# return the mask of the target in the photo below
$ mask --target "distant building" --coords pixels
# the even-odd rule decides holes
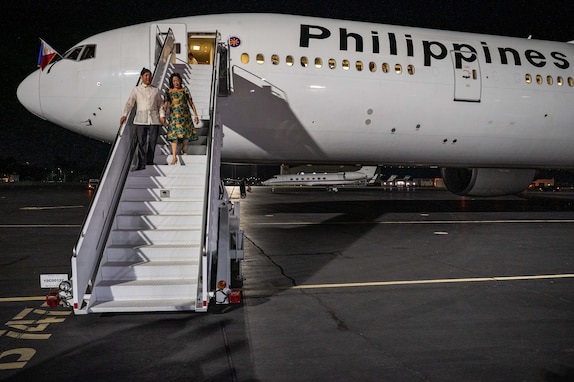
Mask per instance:
[[[14,174],[10,174],[8,175],[4,175],[2,176],[4,177],[0,178],[0,182],[6,183],[10,183],[19,182],[20,175]]]
[[[542,179],[537,179],[532,182],[529,186],[529,189],[537,188],[552,187],[556,184],[555,183],[554,178],[548,178],[544,179],[540,178]]]

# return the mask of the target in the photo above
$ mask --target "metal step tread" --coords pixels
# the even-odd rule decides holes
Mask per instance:
[[[145,245],[135,246],[127,244],[124,245],[120,244],[112,244],[107,247],[109,249],[118,249],[123,250],[123,249],[127,250],[131,249],[135,250],[140,249],[158,249],[158,250],[162,249],[183,248],[199,248],[199,244],[183,244],[179,243],[171,244],[152,244],[154,243]]]
[[[171,216],[175,217],[188,216],[191,218],[195,218],[204,214],[199,210],[194,210],[183,214],[179,212],[175,211],[167,211],[163,213],[159,214],[155,213],[149,214],[138,214],[134,215],[143,219],[156,219],[159,217],[169,218]],[[133,218],[134,214],[133,213],[119,212],[116,215],[116,217],[126,217]],[[128,202],[134,202],[133,200]],[[144,201],[140,203],[145,203]],[[137,202],[139,201],[134,201]]]
[[[165,227],[157,228],[116,228],[111,230],[110,233],[154,233],[159,232],[163,233],[184,232],[184,233],[195,232],[202,230],[200,226],[196,227],[181,227],[163,228]]]
[[[160,202],[173,203],[180,202],[178,203],[195,202],[200,202],[205,199],[202,197],[195,197],[191,196],[189,197],[171,196],[170,192],[170,196],[161,197],[156,196],[152,194],[138,195],[125,195],[120,202],[136,202],[140,203],[153,202]],[[173,189],[171,187],[168,191]]]
[[[194,216],[201,215],[201,210],[197,209],[187,210],[179,212],[171,210],[165,211],[158,211],[154,214],[150,214],[151,211],[139,211],[137,210],[130,213],[124,210],[121,213],[122,216],[171,216],[169,215],[178,216]]]
[[[95,286],[95,288],[102,287],[111,287],[115,286],[132,287],[142,287],[151,286],[155,287],[166,286],[182,286],[197,285],[198,281],[197,277],[193,278],[165,279],[148,279],[126,280],[100,280]]]
[[[196,301],[188,298],[189,299],[173,299],[151,300],[122,300],[100,301],[95,302],[90,308],[89,311],[94,313],[117,312],[142,312],[165,311],[182,311],[186,310],[191,311],[195,310]]]
[[[126,229],[127,224],[123,224],[121,228],[115,228],[111,231],[124,231],[128,232],[135,231],[158,231],[163,232],[168,231],[170,232],[179,230],[188,232],[191,231],[197,231],[201,229],[200,224],[189,224],[167,225],[165,224],[160,227],[162,228],[155,228],[151,226],[135,225]],[[132,215],[137,217],[140,215]],[[154,215],[157,216],[163,216],[161,215]],[[123,216],[128,216],[127,214]]]
[[[122,268],[126,267],[162,267],[173,266],[175,267],[192,265],[190,266],[196,266],[199,264],[199,260],[179,260],[166,260],[158,261],[160,260],[148,261],[110,261],[102,264],[102,267],[118,267]]]

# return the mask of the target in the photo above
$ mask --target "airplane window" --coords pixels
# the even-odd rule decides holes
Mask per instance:
[[[279,56],[275,54],[273,54],[271,58],[272,64],[274,65],[278,65],[279,63]]]
[[[357,71],[362,71],[363,69],[363,63],[360,61],[356,61],[355,66]]]
[[[304,56],[302,56],[300,60],[301,66],[303,67],[307,67],[308,65],[308,58]]]
[[[532,78],[531,74],[526,74],[525,77],[526,83],[531,84],[532,82]]]
[[[543,80],[541,75],[536,75],[536,81],[538,85],[539,83],[539,85],[543,83]]]
[[[560,76],[557,77],[557,82],[558,86],[563,86],[563,78]]]
[[[241,62],[244,64],[248,64],[249,62],[249,55],[247,53],[243,53],[241,56]]]
[[[95,58],[96,49],[96,45],[87,45],[84,49],[81,56],[80,60]]]
[[[256,60],[257,64],[264,64],[265,60],[264,59],[264,55],[260,53],[258,55],[257,53]]]
[[[369,65],[369,69],[371,72],[375,72],[376,70],[376,63],[374,62],[370,62]]]
[[[83,48],[83,46],[78,46],[80,47],[76,47],[66,53],[64,56],[65,59],[75,60],[79,57],[80,53]]]
[[[410,75],[414,75],[415,71],[414,65],[408,65],[407,70],[408,74]]]
[[[572,77],[568,77],[568,84],[571,88],[572,87],[574,86],[574,79]]]
[[[287,66],[293,66],[294,64],[294,60],[292,56],[290,55],[289,54],[286,58],[286,62]]]
[[[328,60],[328,64],[330,69],[335,69],[336,67],[336,60],[331,58],[331,59]]]
[[[551,76],[547,76],[547,84],[549,85],[553,85],[553,77]]]
[[[402,74],[402,66],[400,64],[396,64],[395,66],[395,70],[396,74]]]
[[[389,71],[389,64],[387,63],[383,63],[382,65],[382,69],[383,73],[388,73]]]
[[[322,59],[317,57],[315,59],[315,67],[317,68],[321,68],[322,66]]]
[[[342,66],[344,70],[349,70],[350,66],[350,62],[347,60],[343,60],[342,62]]]

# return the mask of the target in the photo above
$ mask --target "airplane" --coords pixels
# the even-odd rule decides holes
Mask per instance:
[[[571,169],[574,162],[574,45],[570,43],[426,29],[343,20],[278,14],[219,14],[176,18],[123,27],[86,38],[45,68],[36,70],[21,82],[16,93],[19,100],[32,114],[72,131],[95,139],[111,142],[117,134],[119,118],[128,95],[137,82],[141,67],[155,68],[158,36],[171,28],[178,43],[178,60],[186,63],[187,53],[197,45],[201,48],[200,62],[211,64],[219,46],[224,47],[226,67],[220,72],[227,87],[217,97],[217,112],[223,127],[222,161],[240,163],[392,164],[418,166],[440,166],[446,188],[458,195],[491,196],[514,194],[526,189],[539,168]]]
[[[305,173],[276,175],[262,182],[263,185],[275,187],[276,186],[326,186],[328,191],[338,192],[338,186],[349,185],[355,185],[368,182],[375,177],[377,166],[362,166],[358,171],[330,173]]]

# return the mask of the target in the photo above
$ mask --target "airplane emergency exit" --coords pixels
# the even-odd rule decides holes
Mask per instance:
[[[417,166],[440,166],[446,186],[456,194],[490,196],[516,193],[526,188],[533,178],[537,168],[572,168],[574,161],[574,45],[567,43],[434,30],[342,20],[274,14],[222,14],[178,18],[124,27],[88,37],[44,68],[34,71],[18,87],[18,99],[31,113],[72,131],[103,141],[112,141],[116,135],[122,109],[142,67],[156,68],[157,32],[173,31],[177,45],[177,61],[187,62],[188,52],[194,52],[199,65],[213,65],[215,52],[225,52],[220,61],[217,115],[223,127],[222,161],[247,163],[390,164]],[[192,94],[211,84],[193,84]],[[210,105],[202,105],[200,113],[208,114]]]

